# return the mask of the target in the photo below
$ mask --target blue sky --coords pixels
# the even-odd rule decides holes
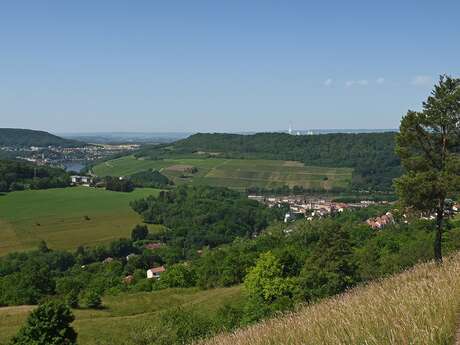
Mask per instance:
[[[130,1],[104,0],[54,1],[0,1],[0,127],[20,127],[49,130],[55,132],[108,131],[254,131],[286,129],[291,121],[294,128],[396,128],[407,109],[418,109],[440,74],[447,73],[456,76],[460,75],[460,1],[196,1]]]

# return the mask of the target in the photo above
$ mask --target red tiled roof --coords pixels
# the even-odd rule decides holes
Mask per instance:
[[[166,271],[166,270],[164,266],[160,266],[160,267],[151,268],[150,271],[153,273],[162,273]]]

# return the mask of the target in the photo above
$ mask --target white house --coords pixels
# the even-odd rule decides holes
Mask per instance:
[[[87,176],[72,175],[71,178],[71,183],[74,185],[83,185],[88,186],[90,185],[92,181],[91,177]]]
[[[151,279],[153,278],[158,279],[162,273],[166,271],[167,270],[163,267],[165,266],[159,266],[161,267],[152,268],[148,270],[147,269],[146,275],[147,273],[147,279]]]

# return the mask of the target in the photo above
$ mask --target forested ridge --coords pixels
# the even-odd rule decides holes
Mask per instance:
[[[168,232],[161,236],[170,246],[175,247],[179,250],[196,250],[206,246],[214,247],[225,243],[229,243],[237,237],[252,237],[258,234],[272,221],[281,220],[286,210],[275,208],[271,209],[253,200],[250,200],[238,192],[224,188],[203,186],[193,186],[181,185],[175,189],[165,192],[161,192],[158,197],[151,196],[131,203],[132,208],[143,217],[144,222],[154,224],[160,224],[168,227]]]
[[[232,158],[247,158],[293,160],[302,162],[307,165],[334,167],[349,167],[354,168],[353,183],[353,189],[388,190],[392,188],[392,179],[401,174],[400,162],[394,151],[396,133],[392,132],[382,133],[363,133],[351,134],[341,133],[317,135],[305,135],[297,136],[280,133],[260,133],[252,135],[226,134],[207,134],[201,133],[193,135],[186,139],[178,141],[171,145],[162,145],[144,148],[137,153],[138,157],[148,157],[152,159],[160,159],[170,157],[175,154],[184,155],[198,153],[205,155]]]
[[[73,140],[68,140],[44,131],[40,131],[27,129],[7,128],[0,128],[0,146],[7,146],[28,147],[32,146],[41,147],[53,146],[68,147],[73,147],[77,146],[84,145],[84,143]]]
[[[43,189],[50,188],[65,187],[70,184],[70,179],[68,174],[62,169],[43,166],[37,166],[31,163],[8,160],[0,160],[0,192],[6,192],[27,189]]]

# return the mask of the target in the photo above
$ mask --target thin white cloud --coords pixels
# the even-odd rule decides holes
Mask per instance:
[[[332,85],[333,81],[333,79],[331,78],[326,79],[323,83],[324,86],[328,86],[327,87]]]
[[[415,86],[424,86],[431,85],[433,82],[432,77],[425,75],[417,75],[412,79],[411,84]]]
[[[345,86],[347,87],[351,87],[355,85],[363,86],[367,86],[369,84],[368,80],[363,79],[361,80],[349,80],[345,82]]]
[[[383,84],[385,81],[386,80],[382,77],[380,77],[376,79],[376,83],[379,84]]]

